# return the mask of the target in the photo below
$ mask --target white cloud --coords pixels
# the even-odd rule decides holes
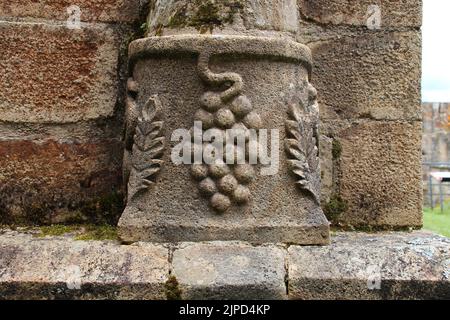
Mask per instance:
[[[423,0],[423,25],[422,29],[423,35],[422,77],[422,101],[433,102],[450,102],[450,8],[450,1],[446,0]]]

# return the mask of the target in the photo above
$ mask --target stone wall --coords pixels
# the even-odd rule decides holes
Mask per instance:
[[[448,163],[450,162],[449,143],[449,135],[450,103],[422,103],[423,113],[423,131],[422,150],[424,163],[423,168],[424,202],[425,206],[435,206],[439,204],[439,183],[434,179],[431,180],[433,191],[433,198],[430,197],[430,172],[437,171],[450,171]],[[450,198],[450,187],[448,183],[442,183],[444,199]],[[432,199],[433,204],[430,203]]]
[[[368,1],[329,0],[325,1],[299,1],[302,20],[297,40],[308,44],[312,50],[314,62],[312,82],[318,90],[321,110],[322,134],[323,200],[329,202],[324,206],[330,218],[340,225],[386,227],[420,226],[421,222],[422,187],[421,182],[421,112],[420,108],[421,20],[421,1]],[[370,17],[369,5],[377,5],[381,12],[380,29],[370,29],[365,25]]]
[[[422,186],[421,181],[421,114],[420,105],[421,1],[342,0],[310,1],[306,0],[200,1],[207,10],[199,10],[189,7],[189,1],[150,1],[150,6],[139,0],[112,0],[78,1],[81,11],[82,29],[69,31],[66,26],[68,1],[0,1],[0,63],[2,67],[0,95],[0,217],[3,222],[29,221],[34,222],[54,222],[75,219],[82,213],[89,215],[101,214],[99,207],[109,208],[121,188],[123,94],[127,43],[137,35],[143,22],[142,13],[151,10],[145,26],[148,35],[174,34],[180,28],[190,28],[201,33],[226,33],[238,30],[247,34],[274,34],[289,37],[308,45],[313,52],[314,66],[311,82],[318,90],[322,121],[321,152],[324,208],[332,222],[343,226],[397,228],[421,225]],[[378,29],[369,24],[378,11],[382,18]]]
[[[103,220],[103,214],[111,209],[120,212],[122,199],[121,190],[123,93],[128,42],[138,35],[142,5],[140,1],[106,0],[87,1],[49,0],[42,1],[2,0],[0,4],[0,168],[0,223],[40,223],[87,220]],[[66,11],[73,3],[80,7],[80,29],[68,29],[67,20],[75,13]],[[116,220],[107,214],[107,220]]]
[[[0,299],[82,299],[86,300],[101,299],[192,299],[196,300],[229,299],[293,299],[306,300],[317,299],[334,300],[348,299],[381,300],[450,299],[450,239],[425,232],[381,232],[377,234],[356,232],[336,232],[329,246],[306,246],[274,244],[257,245],[239,241],[185,242],[174,244],[139,242],[129,245],[121,245],[114,241],[80,241],[73,235],[39,237],[39,231],[30,229],[21,232],[2,229],[0,233],[0,262],[2,266],[0,277]]]

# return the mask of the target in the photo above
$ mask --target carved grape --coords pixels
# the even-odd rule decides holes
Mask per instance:
[[[226,211],[230,208],[231,204],[231,201],[229,197],[220,193],[217,193],[213,195],[211,199],[211,205],[216,211],[221,212],[221,213]]]
[[[233,199],[239,204],[243,204],[247,203],[250,199],[251,194],[250,193],[250,189],[249,191],[248,187],[242,185],[238,185],[234,191],[233,194]]]
[[[238,186],[238,182],[234,176],[235,175],[229,174],[220,179],[218,183],[218,186],[219,190],[225,194],[232,194],[237,187]]]
[[[235,117],[231,110],[224,108],[222,108],[216,112],[214,116],[214,122],[218,127],[225,128],[231,128],[235,123]]]
[[[231,104],[230,109],[236,116],[236,117],[240,118],[245,116],[252,111],[252,106],[250,101],[245,95],[241,95],[236,98],[235,98]]]
[[[210,91],[203,94],[200,99],[200,105],[206,110],[210,112],[214,112],[220,109],[222,105],[222,101],[219,93],[211,92]]]
[[[212,129],[221,130],[225,147],[222,160],[217,160],[218,153],[214,154],[216,162],[207,166],[203,165],[194,165],[191,171],[195,179],[200,180],[199,189],[202,194],[209,198],[211,207],[217,212],[222,213],[230,209],[233,203],[240,205],[248,203],[251,196],[250,189],[245,185],[252,181],[256,175],[253,166],[248,163],[249,157],[249,149],[250,129],[258,129],[262,127],[262,122],[260,117],[253,109],[251,102],[248,97],[242,94],[243,84],[241,76],[235,73],[228,72],[220,74],[213,73],[208,66],[209,54],[201,54],[199,58],[198,70],[201,78],[207,85],[217,88],[226,88],[223,92],[213,91],[205,92],[199,100],[201,109],[196,112],[194,120],[203,121],[203,130]],[[204,151],[204,162],[209,164],[212,159],[213,143],[203,143]],[[245,148],[237,145],[236,140],[246,142]],[[235,159],[226,159],[227,152],[233,155]],[[235,129],[239,131],[224,132],[228,129]],[[238,158],[243,163],[237,163]]]

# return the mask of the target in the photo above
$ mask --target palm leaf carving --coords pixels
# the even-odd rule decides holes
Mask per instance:
[[[139,116],[137,122],[132,151],[132,165],[128,187],[128,195],[130,200],[139,193],[148,189],[151,185],[155,183],[155,177],[160,170],[163,164],[162,156],[165,148],[165,138],[163,135],[163,128],[164,122],[160,120],[161,108],[161,103],[158,96],[152,96],[142,108]]]
[[[297,179],[296,183],[299,189],[314,199],[317,204],[320,204],[320,166],[318,152],[317,133],[317,129],[315,120],[308,117],[303,113],[297,104],[291,104],[288,111],[290,119],[286,121],[286,125],[287,137],[285,141],[285,149],[288,156],[288,163],[292,172]]]

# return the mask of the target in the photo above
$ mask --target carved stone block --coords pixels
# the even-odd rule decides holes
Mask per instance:
[[[320,186],[320,172],[318,156],[318,126],[319,120],[315,89],[309,83],[311,68],[311,55],[307,47],[292,41],[274,38],[235,36],[180,35],[176,36],[151,37],[134,41],[130,46],[130,65],[132,76],[128,83],[126,148],[125,153],[124,175],[128,182],[128,203],[119,223],[119,234],[124,241],[157,241],[162,242],[220,240],[242,240],[256,243],[267,242],[282,242],[302,244],[326,244],[329,240],[329,225],[319,206]],[[190,162],[178,163],[173,157],[187,150]],[[190,135],[182,145],[175,135],[181,128]],[[221,145],[223,138],[224,152],[219,154],[217,144]],[[237,136],[229,139],[230,132],[238,132]],[[206,142],[206,136],[212,132],[213,138]],[[236,156],[231,162],[225,155]],[[201,141],[195,140],[200,133]]]

